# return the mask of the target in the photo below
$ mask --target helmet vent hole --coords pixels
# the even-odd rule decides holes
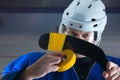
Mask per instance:
[[[91,8],[92,5],[91,4],[87,7],[90,8]]]
[[[102,10],[105,12],[105,9]]]
[[[80,4],[80,2],[78,2],[77,5],[78,7]]]
[[[69,12],[67,12],[66,15],[69,15]]]
[[[73,26],[73,24],[69,24],[72,26]]]
[[[96,24],[92,26],[96,27],[99,25]]]
[[[62,24],[63,27],[66,27],[64,26],[66,25]]]
[[[96,21],[96,19],[94,18],[92,18],[91,21]]]
[[[82,28],[82,26],[78,26],[81,28]]]

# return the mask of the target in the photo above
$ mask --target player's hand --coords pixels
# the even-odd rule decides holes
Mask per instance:
[[[24,80],[30,80],[40,78],[51,72],[54,72],[58,70],[59,68],[58,64],[63,60],[63,58],[60,52],[49,52],[44,55],[33,64],[30,66],[23,72],[22,77],[27,78],[25,79],[21,79]]]
[[[120,67],[116,64],[112,62],[108,62],[107,65],[107,70],[103,72],[103,77],[107,80],[120,80]]]

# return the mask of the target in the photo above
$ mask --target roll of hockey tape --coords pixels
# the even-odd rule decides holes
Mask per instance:
[[[75,64],[76,60],[76,56],[72,50],[68,49],[62,51],[62,55],[65,56],[65,60],[60,63],[59,66],[58,72],[62,72],[68,70],[69,69]]]

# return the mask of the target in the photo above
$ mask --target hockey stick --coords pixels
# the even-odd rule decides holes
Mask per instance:
[[[99,63],[104,70],[106,70],[106,66],[108,61],[103,50],[99,47],[86,41],[73,37],[66,35],[64,36],[66,36],[62,50],[69,49],[73,50],[73,52],[82,54],[83,55],[90,57],[98,63]],[[47,33],[42,35],[41,36],[39,40],[39,46],[44,49],[48,49],[49,40],[50,36],[51,33]],[[57,34],[59,34],[58,32]]]

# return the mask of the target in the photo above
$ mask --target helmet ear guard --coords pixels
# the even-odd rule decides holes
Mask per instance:
[[[93,31],[97,32],[97,37],[95,43],[96,45],[100,42],[102,33],[103,33],[107,20],[106,12],[105,11],[105,7],[101,0],[86,0],[88,1],[84,0],[74,0],[65,10],[62,17],[62,21],[61,21],[59,29],[59,33],[64,33],[64,26],[66,27],[70,27],[70,28],[82,31]]]

